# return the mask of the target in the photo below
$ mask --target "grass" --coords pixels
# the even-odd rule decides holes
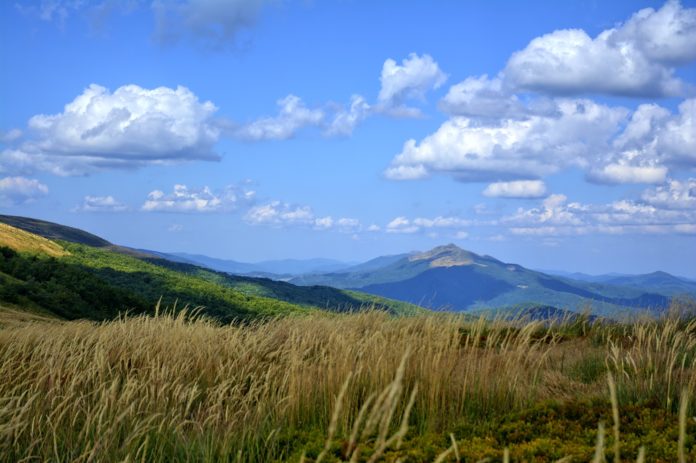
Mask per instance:
[[[694,392],[696,387],[696,319],[684,313],[621,324],[592,322],[580,318],[555,323],[475,319],[449,314],[428,314],[402,318],[376,311],[344,314],[314,312],[237,325],[225,325],[188,313],[127,317],[101,323],[78,321],[57,323],[37,317],[0,326],[0,461],[167,461],[294,462],[549,461],[649,461],[653,462],[696,461]]]
[[[69,254],[62,246],[48,239],[42,237],[22,230],[0,222],[0,244],[10,247],[20,252],[27,252],[44,254],[53,257],[61,257]]]

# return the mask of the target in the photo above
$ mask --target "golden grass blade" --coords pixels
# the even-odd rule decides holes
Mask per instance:
[[[686,463],[685,447],[686,433],[686,420],[688,407],[689,397],[688,390],[684,389],[681,395],[679,413],[679,427],[678,450],[678,455],[679,463]]]
[[[620,432],[619,425],[620,427],[618,402],[616,389],[616,385],[612,373],[608,371],[607,378],[609,387],[611,404],[612,408],[612,413],[614,425],[613,429],[614,431],[614,444],[613,448],[614,452],[614,462],[620,462]]]

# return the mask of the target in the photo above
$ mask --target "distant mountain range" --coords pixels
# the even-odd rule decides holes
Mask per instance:
[[[255,263],[248,263],[216,258],[197,254],[179,253],[160,254],[173,260],[178,260],[204,266],[214,270],[235,274],[252,275],[265,275],[277,277],[288,277],[310,273],[321,273],[338,271],[355,265],[355,263],[348,263],[330,259],[317,258],[301,260],[295,259],[272,260]]]
[[[533,305],[580,311],[590,307],[595,314],[608,315],[639,309],[658,311],[667,308],[672,297],[681,295],[696,297],[696,283],[661,272],[645,275],[613,276],[603,281],[588,281],[552,275],[528,269],[516,264],[506,263],[492,257],[478,255],[451,244],[423,252],[381,257],[341,271],[300,276],[290,279],[292,283],[306,285],[320,284],[340,288],[348,288],[416,304],[433,309],[462,311],[483,310],[495,310]]]
[[[620,313],[641,310],[656,312],[664,310],[675,296],[696,298],[696,282],[661,272],[639,275],[610,274],[597,276],[535,271],[513,263],[505,263],[493,257],[467,251],[452,244],[437,247],[429,251],[383,256],[356,265],[328,259],[288,260],[267,261],[253,264],[184,253],[166,253],[118,246],[85,231],[35,219],[0,215],[1,222],[54,241],[47,244],[25,237],[26,245],[47,252],[81,271],[86,270],[139,300],[170,295],[192,305],[218,305],[227,318],[246,312],[238,295],[243,295],[254,310],[263,312],[264,302],[252,298],[259,297],[279,301],[298,307],[328,308],[335,311],[372,303],[396,312],[412,312],[416,306],[437,310],[496,312],[523,310],[535,317],[590,309],[596,315],[614,316]],[[0,274],[0,282],[12,282],[13,276]],[[234,294],[217,291],[219,286],[232,290]],[[197,293],[192,288],[207,289],[208,294]],[[5,242],[12,244],[14,240],[5,233]],[[62,242],[77,243],[81,246],[68,246]]]

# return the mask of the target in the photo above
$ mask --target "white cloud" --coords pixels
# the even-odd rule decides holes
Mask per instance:
[[[506,81],[513,87],[557,94],[605,93],[619,95],[644,96],[676,96],[691,91],[688,85],[674,76],[674,65],[687,63],[696,59],[696,9],[682,7],[678,1],[670,1],[657,11],[650,8],[641,10],[632,16],[625,24],[604,31],[592,39],[585,31],[577,29],[558,30],[532,40],[525,49],[517,52],[511,56],[503,73]]]
[[[696,208],[687,208],[690,199],[683,196],[684,185],[679,183],[644,192],[644,201],[620,200],[605,204],[583,204],[576,202],[568,202],[564,195],[551,195],[538,207],[526,209],[520,208],[516,213],[501,220],[502,224],[507,225],[513,234],[542,236],[551,235],[576,235],[592,233],[613,234],[638,233],[660,234],[677,233],[692,233],[696,228]]]
[[[380,79],[381,87],[378,97],[378,106],[382,111],[399,116],[416,116],[420,114],[419,109],[406,107],[405,103],[411,99],[424,100],[426,92],[440,87],[446,81],[447,77],[430,55],[425,54],[421,56],[412,53],[399,64],[394,59],[388,59],[384,62]]]
[[[255,198],[255,191],[230,185],[218,191],[214,191],[206,186],[201,189],[190,189],[186,185],[176,184],[172,193],[166,194],[160,190],[155,190],[149,193],[147,199],[140,209],[147,212],[215,212],[232,211],[251,205]]]
[[[354,94],[351,98],[351,104],[347,110],[343,109],[337,112],[334,116],[331,122],[325,131],[328,136],[341,135],[345,136],[351,135],[356,126],[368,116],[369,116],[372,108],[362,96]]]
[[[211,48],[222,48],[226,46],[235,46],[240,40],[240,35],[249,30],[256,22],[264,6],[272,0],[155,0],[152,5],[156,23],[156,38],[163,43],[174,43],[184,38],[188,38]]]
[[[500,182],[490,183],[483,191],[483,195],[489,197],[520,198],[538,198],[546,195],[546,187],[543,181],[537,180],[518,180],[520,181]]]
[[[696,167],[696,99],[684,100],[675,114],[655,104],[640,105],[632,113],[627,109],[599,104],[587,99],[554,99],[555,111],[529,113],[524,117],[503,117],[497,120],[487,117],[451,116],[439,129],[419,142],[409,139],[384,173],[388,178],[402,180],[424,178],[435,173],[444,173],[462,181],[521,180],[541,178],[570,167],[582,168],[590,181],[601,183],[643,183],[654,184],[664,182],[670,171]]]
[[[10,143],[15,141],[22,137],[22,131],[18,129],[14,128],[7,131],[0,130],[0,142],[5,143]]]
[[[696,60],[696,17],[696,8],[683,8],[678,0],[669,0],[663,7],[656,11],[651,8],[643,9],[633,15],[629,21],[617,30],[615,40],[619,43],[627,41],[633,43],[647,57],[661,62],[677,64],[686,63]]]
[[[405,233],[409,234],[418,232],[421,228],[412,224],[410,220],[402,216],[400,216],[395,218],[387,224],[386,229],[386,233]]]
[[[445,229],[454,230],[471,225],[470,221],[456,217],[446,216],[438,216],[434,218],[429,218],[419,217],[411,220],[404,216],[400,216],[395,218],[385,226],[386,233],[402,233],[407,234],[416,233],[424,230]]]
[[[37,115],[31,118],[28,124],[35,137],[16,148],[3,150],[0,171],[20,171],[44,170],[61,175],[77,175],[108,168],[131,168],[145,165],[194,160],[215,160],[219,158],[211,149],[218,139],[220,133],[211,119],[217,108],[210,101],[202,102],[186,87],[145,89],[135,85],[122,86],[112,93],[104,87],[93,84],[65,107],[62,113],[50,115]]]
[[[331,229],[334,225],[334,221],[332,217],[331,216],[328,216],[324,217],[320,217],[315,219],[315,228],[322,230]]]
[[[449,174],[462,181],[486,181],[501,179],[534,179],[548,175],[570,166],[586,167],[588,154],[607,151],[610,141],[627,112],[622,108],[613,108],[586,100],[557,100],[559,114],[555,116],[531,116],[525,120],[505,119],[488,125],[466,117],[456,116],[449,119],[434,133],[426,137],[419,143],[412,139],[406,142],[400,154],[395,157],[385,173],[389,179],[408,179],[421,178],[436,172]]]
[[[596,182],[613,184],[622,183],[646,183],[651,184],[660,183],[665,180],[668,171],[666,167],[662,166],[635,166],[622,162],[602,166],[591,171],[588,176],[589,179]]]
[[[588,174],[589,180],[607,183],[662,183],[666,178],[670,167],[677,170],[696,166],[696,99],[687,99],[679,105],[678,113],[672,114],[666,109],[654,104],[640,105],[634,112],[624,130],[612,143],[612,148],[605,153],[598,156]]]
[[[112,196],[88,196],[90,195],[84,197],[82,204],[74,209],[75,212],[119,212],[127,210],[128,208],[125,204],[121,203]]]
[[[30,202],[43,197],[48,194],[48,187],[37,180],[18,176],[13,177],[7,177],[0,179],[0,203],[10,205],[19,205]]]
[[[359,219],[349,218],[341,218],[337,220],[336,224],[339,229],[346,230],[355,230],[359,229],[361,225]]]
[[[362,226],[359,220],[352,218],[348,218],[344,217],[336,219],[330,216],[317,217],[310,206],[295,205],[279,201],[272,201],[266,204],[256,206],[250,209],[244,217],[249,224],[256,225],[271,225],[280,227],[291,226],[308,226],[318,230],[334,230],[345,233],[352,233],[361,231]]]
[[[321,109],[309,109],[300,98],[291,94],[277,101],[279,108],[279,112],[277,116],[261,118],[239,128],[234,131],[234,135],[239,138],[254,141],[273,139],[280,140],[291,138],[302,128],[310,126],[318,126],[323,123],[325,115]],[[345,128],[345,122],[342,127]]]
[[[549,98],[537,96],[523,98],[511,92],[504,84],[500,77],[489,79],[486,74],[479,77],[470,77],[459,83],[452,86],[445,97],[439,103],[440,109],[449,114],[484,119],[499,119],[503,118],[516,119],[525,119],[532,115],[549,116],[559,113],[555,101]]]
[[[298,224],[296,223],[308,224],[314,222],[314,214],[308,206],[295,206],[279,201],[274,201],[267,204],[256,206],[250,209],[245,216],[245,220],[252,224]]]
[[[666,184],[650,190],[646,190],[641,196],[642,200],[651,205],[659,208],[670,209],[687,209],[696,210],[696,178],[690,178],[684,181],[675,180],[671,180]]]
[[[553,225],[582,225],[582,221],[577,214],[585,209],[580,203],[568,203],[566,195],[558,194],[553,194],[543,201],[541,207],[528,209],[518,208],[517,212],[513,215],[504,219],[505,222],[540,225],[546,226]]]

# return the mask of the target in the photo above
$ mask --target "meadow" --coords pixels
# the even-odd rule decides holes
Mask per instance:
[[[249,323],[224,325],[189,311],[120,317],[106,322],[62,321],[5,309],[0,319],[0,461],[139,461],[322,462],[627,461],[681,462],[696,461],[696,408],[691,398],[696,390],[696,321],[693,304],[676,304],[671,313],[660,319],[637,319],[618,324],[579,316],[552,323],[528,320],[491,320],[444,313],[397,316],[378,311],[298,314]]]

